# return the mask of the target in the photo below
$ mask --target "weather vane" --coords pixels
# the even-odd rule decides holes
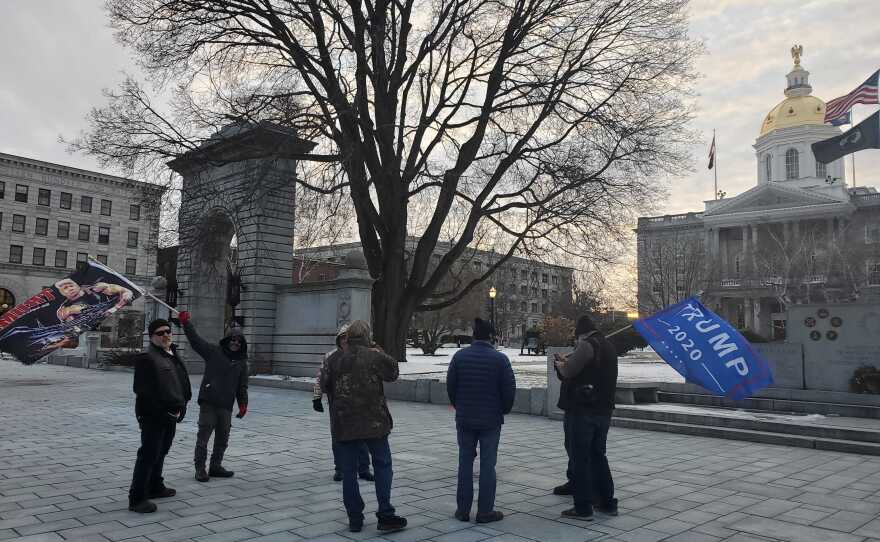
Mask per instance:
[[[794,61],[794,66],[800,66],[800,61],[803,54],[803,46],[795,44],[791,49],[791,54]]]

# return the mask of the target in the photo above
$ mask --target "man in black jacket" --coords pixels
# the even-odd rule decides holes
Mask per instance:
[[[616,351],[612,344],[598,331],[590,318],[584,314],[577,322],[575,333],[577,340],[575,351],[564,357],[557,355],[555,365],[562,382],[558,407],[564,411],[565,446],[569,456],[568,483],[554,489],[555,494],[574,494],[574,507],[562,512],[562,517],[592,521],[594,505],[600,512],[617,516],[617,501],[614,497],[614,486],[606,454],[607,437],[613,410],[618,368]]]
[[[134,360],[135,371],[133,388],[136,395],[136,415],[141,431],[141,445],[138,451],[129,494],[129,510],[141,513],[156,512],[157,506],[147,498],[162,498],[176,495],[176,490],[165,486],[162,475],[164,460],[172,444],[177,424],[184,419],[187,403],[191,398],[191,389],[188,374],[184,365],[176,354],[176,348],[172,343],[171,326],[166,320],[158,319],[151,322],[148,327],[151,344],[146,351],[136,356]]]
[[[179,318],[190,345],[205,360],[205,370],[200,387],[198,399],[200,410],[194,460],[196,481],[206,482],[212,477],[228,478],[235,474],[222,466],[223,457],[228,444],[231,422],[233,403],[237,400],[239,411],[236,418],[243,418],[247,412],[248,404],[248,388],[247,344],[239,327],[231,327],[225,337],[216,345],[210,344],[199,336],[190,320],[190,313],[181,311]],[[212,433],[214,433],[214,444],[208,469],[204,468],[207,458],[207,445]]]

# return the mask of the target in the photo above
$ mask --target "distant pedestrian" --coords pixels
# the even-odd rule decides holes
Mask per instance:
[[[377,528],[381,531],[393,531],[403,529],[407,524],[406,519],[395,515],[395,508],[391,505],[392,461],[388,439],[393,423],[384,394],[383,382],[396,381],[399,373],[397,361],[376,347],[370,347],[370,325],[360,319],[351,323],[347,331],[348,351],[341,356],[329,360],[322,381],[322,389],[328,395],[333,433],[338,441],[343,473],[343,498],[349,521],[349,530],[356,533],[362,531],[364,502],[361,497],[357,481],[358,462],[361,446],[365,443],[371,455],[374,470],[376,495],[378,503]]]
[[[313,409],[318,412],[324,412],[322,401],[323,392],[322,385],[323,375],[330,359],[342,356],[347,349],[347,339],[346,332],[349,324],[343,324],[339,329],[336,336],[336,349],[326,354],[318,373],[313,391]],[[369,481],[374,481],[374,477],[370,470],[370,460],[368,448],[365,444],[360,447],[358,458],[358,468],[359,478]],[[340,457],[339,446],[333,431],[333,425],[331,422],[331,440],[334,463],[334,473],[333,480],[339,482],[343,479]]]
[[[211,477],[226,478],[234,476],[234,472],[224,468],[222,462],[228,445],[234,401],[238,403],[238,418],[244,418],[248,409],[248,380],[247,343],[240,327],[231,327],[219,344],[211,344],[200,337],[190,319],[190,312],[180,312],[179,318],[190,345],[205,360],[205,370],[199,391],[198,402],[200,409],[198,421],[198,430],[194,455],[195,479],[200,482],[207,482]],[[213,432],[214,436],[213,448],[208,469],[206,471],[207,446]]]
[[[606,454],[607,436],[613,411],[618,369],[618,362],[615,348],[597,329],[590,318],[584,314],[578,321],[576,327],[576,350],[565,356],[556,356],[555,366],[562,382],[558,407],[564,411],[565,446],[569,459],[566,483],[553,489],[556,495],[574,495],[574,507],[562,512],[563,517],[592,521],[594,506],[598,511],[611,515],[618,515],[618,502],[614,495],[614,485]]]
[[[191,398],[190,380],[186,369],[176,352],[176,347],[172,343],[172,332],[169,322],[163,319],[156,319],[149,323],[148,330],[151,345],[134,358],[134,377],[133,388],[136,395],[135,410],[141,433],[141,445],[138,451],[129,493],[129,510],[140,513],[153,513],[158,508],[150,499],[174,497],[177,491],[164,485],[163,472],[164,460],[172,445],[176,430],[176,425],[184,419],[188,402]]]
[[[497,453],[504,416],[510,412],[514,402],[516,387],[514,374],[508,357],[495,349],[490,340],[494,332],[491,325],[477,317],[473,324],[473,344],[455,353],[448,368],[446,387],[449,398],[456,411],[456,420],[459,454],[456,519],[469,522],[473,496],[473,467],[478,443],[480,460],[479,492],[476,523],[486,523],[503,520],[503,513],[494,509],[496,489],[496,471]]]

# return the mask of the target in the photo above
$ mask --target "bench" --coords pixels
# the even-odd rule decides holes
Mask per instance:
[[[658,403],[658,397],[657,393],[659,386],[656,382],[618,382],[616,387],[615,402],[619,404],[654,403]]]

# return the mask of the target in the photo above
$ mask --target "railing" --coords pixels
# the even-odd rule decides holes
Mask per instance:
[[[721,279],[720,284],[722,288],[726,288],[741,287],[741,279]]]
[[[876,193],[853,195],[852,199],[857,201],[862,200],[866,201],[871,200],[880,200],[880,192]]]
[[[827,281],[827,275],[812,275],[804,278],[801,284],[825,284]]]
[[[786,278],[779,276],[765,277],[759,279],[741,278],[728,278],[720,279],[718,283],[720,288],[771,288],[782,287],[786,285]],[[801,284],[808,285],[828,285],[829,281],[829,276],[822,274],[804,276],[799,282]],[[792,279],[787,282],[793,286],[799,283],[796,279]]]
[[[703,212],[690,212],[692,213],[687,213],[672,215],[668,215],[653,217],[641,217],[638,221],[642,224],[648,224],[675,223],[697,221],[703,217]]]

